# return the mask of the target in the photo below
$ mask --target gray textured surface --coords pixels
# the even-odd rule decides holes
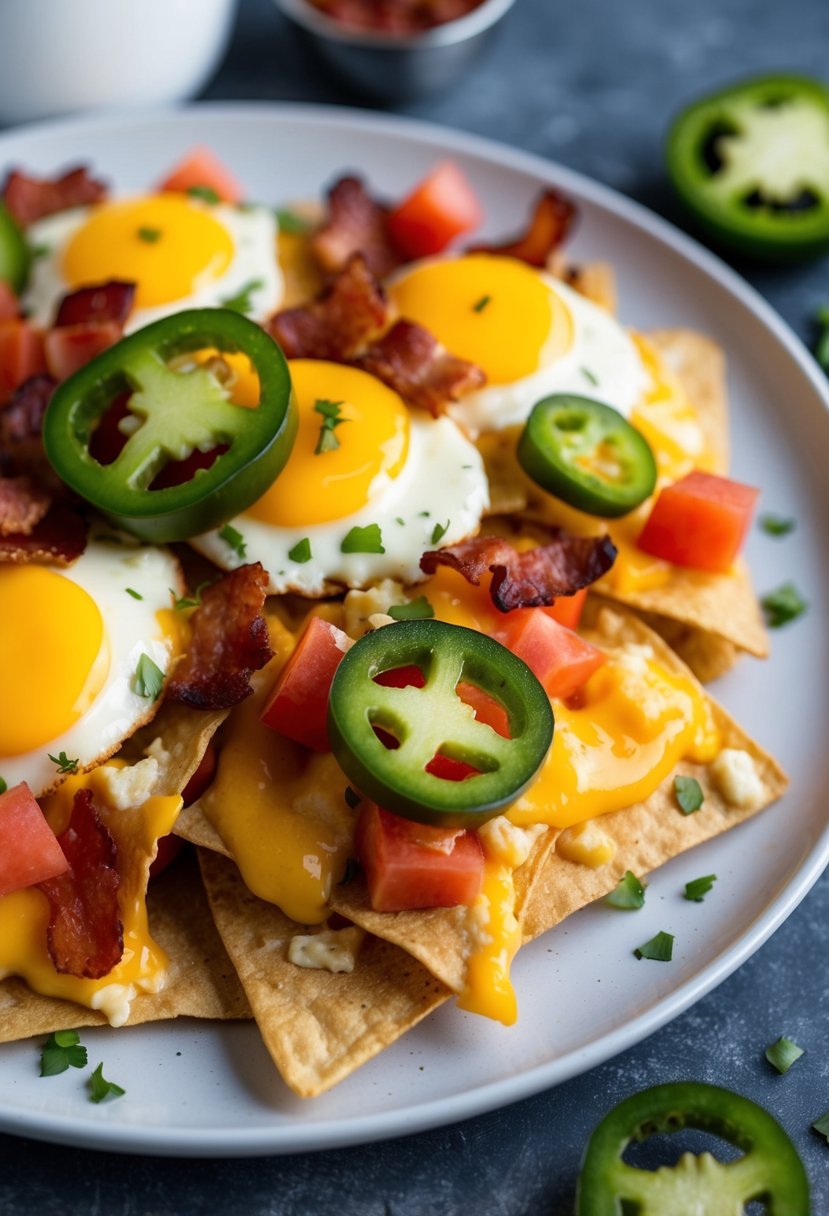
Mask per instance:
[[[827,927],[829,923],[829,878],[825,877],[781,930],[746,966],[688,1013],[629,1053],[554,1091],[453,1128],[359,1149],[269,1160],[201,1162],[110,1157],[0,1136],[0,1212],[62,1216],[69,1213],[169,1216],[185,1213],[291,1216],[335,1212],[340,1216],[519,1216],[570,1213],[580,1153],[593,1125],[617,1099],[648,1084],[679,1078],[713,1080],[755,1098],[777,1115],[798,1143],[813,1180],[816,1214],[829,1211],[829,1146],[808,1130],[810,1122],[829,1107]],[[693,6],[674,0],[576,0],[520,0],[491,52],[451,95],[407,109],[413,115],[481,133],[551,157],[614,186],[679,221],[662,179],[660,148],[667,120],[676,107],[699,92],[743,74],[779,69],[825,74],[829,11],[826,0],[698,0]],[[296,99],[360,104],[359,99],[330,80],[266,0],[243,0],[239,24],[228,60],[206,95],[218,98]],[[811,341],[810,320],[818,303],[829,297],[827,261],[805,269],[757,272],[741,267],[805,340]],[[786,1077],[776,1076],[762,1058],[763,1047],[784,1032],[808,1050]]]

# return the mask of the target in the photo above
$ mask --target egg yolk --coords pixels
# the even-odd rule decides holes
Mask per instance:
[[[287,464],[269,489],[245,514],[275,526],[293,527],[325,523],[353,514],[367,504],[386,480],[396,478],[406,462],[409,440],[409,416],[405,404],[397,394],[364,371],[316,360],[296,360],[288,363],[298,406],[299,424],[296,440]],[[338,406],[340,420],[329,432],[338,445],[317,453],[325,417],[315,405]]]
[[[112,203],[99,207],[69,241],[62,259],[62,273],[71,289],[116,278],[137,283],[135,307],[154,307],[186,298],[223,274],[228,268],[234,255],[234,243],[226,229],[208,210],[183,195],[171,194]]]
[[[569,350],[573,339],[570,310],[537,271],[512,258],[476,254],[453,259],[423,263],[389,286],[389,294],[399,314],[428,328],[448,350],[482,368],[490,384],[507,384],[536,372],[541,366],[555,361]]]
[[[108,674],[109,656],[102,617],[96,602],[83,588],[58,572],[40,565],[0,567],[0,665],[7,693],[0,701],[0,756],[17,756],[48,743],[73,725],[89,707],[102,688]]]

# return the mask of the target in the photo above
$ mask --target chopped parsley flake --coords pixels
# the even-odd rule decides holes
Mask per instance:
[[[202,600],[202,593],[205,587],[209,586],[209,580],[206,580],[197,586],[196,590],[190,596],[186,595],[179,597],[173,588],[169,588],[170,593],[173,598],[173,606],[176,611],[182,611],[201,606]]]
[[[51,253],[52,247],[46,243],[42,243],[30,248],[30,252],[32,259],[39,259],[47,256]]]
[[[186,192],[190,197],[195,198],[212,205],[217,205],[220,201],[218,193],[213,188],[202,185],[198,185],[188,188]]]
[[[246,543],[242,534],[230,524],[226,524],[218,531],[218,537],[222,540],[242,559],[246,554]]]
[[[583,377],[593,386],[597,386],[599,382],[597,377],[591,369],[583,366],[580,370]]]
[[[143,596],[132,588],[128,587],[125,589],[127,594],[136,600],[140,601],[143,600]]]
[[[57,767],[58,774],[75,774],[78,770],[79,758],[69,759],[65,751],[61,751],[57,757],[48,753],[48,757]]]
[[[315,455],[321,454],[338,449],[340,445],[339,437],[335,434],[335,427],[348,420],[340,416],[343,402],[335,402],[322,399],[317,399],[314,405],[314,410],[322,416],[319,438],[315,450]]]
[[[433,545],[438,543],[446,533],[450,525],[450,520],[447,519],[446,524],[436,524],[433,529],[431,536],[431,542]]]
[[[289,208],[277,208],[274,213],[278,224],[279,230],[292,235],[302,235],[311,231],[312,225],[308,220]]]
[[[778,628],[794,620],[804,613],[808,606],[792,582],[788,582],[783,584],[775,590],[762,597],[761,603],[769,628]]]
[[[162,690],[164,679],[164,674],[151,658],[144,652],[139,659],[133,680],[133,689],[137,695],[155,702],[158,698]]]
[[[388,615],[397,621],[406,620],[428,619],[435,617],[434,608],[425,596],[421,596],[405,604],[391,606],[388,610]]]
[[[614,889],[605,898],[604,902],[615,908],[626,910],[637,910],[644,906],[645,900],[645,885],[631,871],[627,870]]]
[[[153,244],[157,243],[162,235],[161,229],[145,226],[141,226],[137,232],[138,239],[146,243]]]
[[[690,881],[685,885],[684,896],[685,899],[693,902],[702,902],[706,894],[710,892],[717,877],[714,873]]]
[[[776,1042],[767,1047],[764,1054],[766,1059],[781,1075],[786,1073],[791,1067],[806,1051],[785,1036],[781,1036]]]
[[[288,555],[289,559],[298,564],[303,564],[311,560],[312,555],[311,546],[309,538],[305,537],[300,540],[289,550]]]
[[[126,1091],[120,1086],[115,1083],[105,1079],[102,1072],[103,1064],[99,1064],[87,1081],[89,1091],[90,1101],[97,1104],[111,1098],[123,1096]]]
[[[646,959],[654,961],[667,962],[671,961],[674,939],[674,935],[661,930],[650,940],[634,950],[634,954],[637,959]]]
[[[774,537],[782,537],[792,532],[796,527],[796,519],[777,515],[770,513],[765,513],[759,517],[758,524],[761,529],[767,534]]]
[[[252,293],[264,287],[264,281],[260,278],[250,280],[243,285],[235,295],[222,299],[221,303],[224,308],[243,314],[249,313],[253,310]]]
[[[702,789],[698,781],[692,777],[679,775],[674,778],[673,787],[678,806],[684,815],[689,815],[699,810],[703,806],[704,798]]]
[[[351,529],[344,538],[340,547],[342,553],[361,553],[384,554],[385,549],[382,543],[382,534],[379,524],[373,523],[362,527],[356,526]]]
[[[74,1030],[61,1030],[49,1035],[41,1053],[40,1068],[40,1077],[59,1075],[70,1067],[85,1068],[88,1059],[86,1047],[80,1044],[79,1033]]]
[[[811,1126],[817,1133],[823,1136],[829,1141],[829,1111],[828,1111],[814,1121]]]
[[[491,301],[491,296],[487,294],[479,298],[472,306],[474,312],[481,313],[487,308]]]
[[[399,526],[405,526],[405,519],[401,517],[397,517],[396,516],[395,521]]]

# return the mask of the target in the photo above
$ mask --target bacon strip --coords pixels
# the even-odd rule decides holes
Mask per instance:
[[[65,874],[38,884],[49,902],[50,916],[47,932],[47,945],[53,965],[58,972],[82,978],[97,979],[104,977],[117,965],[123,955],[123,930],[118,902],[119,878],[115,841],[94,808],[91,790],[81,789],[75,795],[69,826],[57,839],[71,867]]]
[[[39,374],[25,381],[14,393],[8,403],[0,412],[0,449],[13,449],[19,445],[29,445],[40,440],[43,418],[53,391],[57,382],[49,375]]]
[[[434,417],[438,417],[450,401],[456,401],[485,384],[487,375],[476,365],[442,350],[434,336],[420,325],[404,319],[399,321],[357,360],[358,365],[396,391],[411,406],[429,411]]]
[[[519,553],[507,541],[498,537],[477,537],[440,550],[427,551],[420,559],[420,568],[427,574],[433,574],[440,564],[458,571],[470,583],[477,586],[486,572],[492,572],[490,594],[494,604],[502,613],[523,607],[548,606],[558,598],[571,595],[594,582],[610,569],[618,551],[609,536],[595,537],[579,537],[570,535],[561,529],[552,529],[552,543]]]
[[[85,551],[87,536],[87,523],[79,512],[64,504],[54,504],[28,534],[18,532],[0,535],[0,563],[23,564],[33,562],[46,562],[66,567],[70,565]]]
[[[326,272],[334,273],[343,269],[355,253],[361,253],[372,274],[382,279],[407,260],[396,248],[389,234],[387,224],[389,209],[372,199],[359,178],[348,176],[338,180],[330,190],[328,195],[329,215],[327,222],[312,238],[312,250],[320,265]]]
[[[104,184],[92,178],[86,167],[81,166],[67,172],[58,178],[48,179],[37,179],[13,170],[8,176],[3,187],[2,198],[7,208],[20,226],[25,228],[37,220],[72,207],[93,204],[101,201],[107,196],[108,190]]]
[[[175,670],[167,688],[167,697],[198,709],[211,710],[228,708],[240,702],[252,692],[250,676],[265,665],[273,655],[268,638],[268,625],[262,613],[269,577],[259,562],[241,567],[217,580],[203,593],[201,605],[191,617],[192,635],[187,652]]]
[[[309,358],[344,361],[357,354],[382,330],[387,318],[387,304],[383,290],[369,270],[363,256],[355,254],[318,298],[306,305],[278,312],[269,322],[268,329],[288,358]]]
[[[124,325],[132,309],[137,285],[133,282],[111,280],[103,283],[83,288],[64,296],[60,303],[55,321],[55,327],[72,326],[97,322],[117,322],[120,326]]]
[[[510,242],[499,245],[478,245],[471,248],[469,252],[481,252],[516,258],[536,267],[544,268],[553,252],[566,240],[577,214],[575,205],[553,189],[548,189],[538,199],[526,232]]]
[[[0,537],[18,534],[28,537],[46,514],[51,503],[49,495],[35,485],[27,475],[17,477],[0,477]]]

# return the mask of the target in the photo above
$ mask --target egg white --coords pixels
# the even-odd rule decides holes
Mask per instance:
[[[109,671],[103,686],[89,709],[69,728],[38,749],[13,756],[0,756],[0,775],[9,787],[26,781],[37,798],[61,780],[50,757],[64,751],[69,758],[78,760],[79,769],[86,769],[107,758],[124,739],[152,717],[158,705],[134,691],[134,677],[141,654],[145,654],[166,674],[173,649],[156,616],[158,610],[171,607],[170,588],[180,591],[183,585],[178,562],[168,551],[153,547],[133,545],[128,539],[119,544],[91,539],[83,555],[69,568],[54,568],[55,573],[81,586],[95,601],[102,616],[110,657]],[[128,587],[143,597],[138,601],[126,591]]]
[[[283,294],[283,277],[276,258],[277,225],[274,213],[265,206],[237,207],[225,204],[212,205],[191,200],[192,207],[202,209],[223,226],[233,241],[234,254],[228,269],[218,278],[206,279],[187,295],[158,306],[134,309],[125,326],[125,332],[129,333],[161,318],[189,308],[220,307],[254,282],[260,284],[249,291],[250,309],[246,315],[257,321],[264,321],[279,307]],[[36,326],[47,327],[53,324],[61,298],[72,290],[64,280],[61,269],[63,252],[74,234],[86,223],[93,211],[89,206],[66,210],[32,224],[27,231],[27,238],[36,255],[22,303]]]

